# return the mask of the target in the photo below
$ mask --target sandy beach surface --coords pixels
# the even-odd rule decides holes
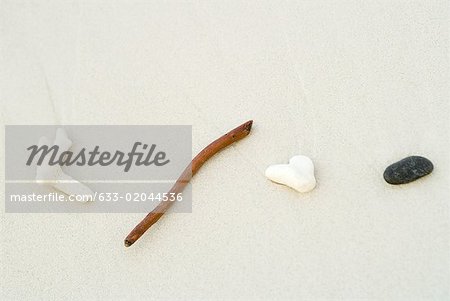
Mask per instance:
[[[234,299],[257,300],[272,299],[347,300],[352,298],[382,300],[448,300],[450,296],[450,188],[449,14],[447,1],[154,1],[0,1],[2,95],[2,124],[192,124],[194,154],[219,135],[249,119],[255,120],[252,135],[210,160],[193,180],[193,213],[167,215],[131,248],[124,248],[123,239],[144,214],[8,214],[2,208],[0,233],[2,242],[0,283],[2,300],[71,300]],[[315,162],[318,186],[306,195],[272,183],[263,176],[267,165],[287,162],[291,156],[305,154]],[[434,173],[407,186],[389,186],[381,177],[386,166],[414,153],[429,158],[435,165]]]

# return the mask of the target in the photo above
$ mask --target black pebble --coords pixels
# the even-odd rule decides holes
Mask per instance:
[[[410,156],[399,161],[387,167],[383,175],[386,182],[390,184],[396,185],[409,183],[414,181],[422,177],[431,173],[434,167],[431,161],[423,157],[417,156]]]

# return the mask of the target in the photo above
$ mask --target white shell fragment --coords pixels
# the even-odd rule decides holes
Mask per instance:
[[[69,175],[65,174],[59,165],[50,166],[48,163],[49,160],[47,155],[40,166],[37,166],[35,182],[52,187],[68,195],[80,195],[84,197],[80,198],[76,199],[85,202],[93,199],[94,194],[90,188],[74,179]],[[50,147],[56,144],[59,148],[58,154],[68,150],[71,146],[72,142],[68,137],[64,129],[58,127],[53,144],[47,137],[43,136],[39,140],[38,146],[46,145]]]
[[[314,189],[316,185],[316,180],[314,176],[314,165],[312,161],[309,157],[301,155],[292,157],[289,161],[289,164],[280,164],[272,165],[267,168],[265,172],[265,176],[272,181],[281,184],[288,186],[300,192],[308,192]]]

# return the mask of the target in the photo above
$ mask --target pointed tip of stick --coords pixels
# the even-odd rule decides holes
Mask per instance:
[[[254,120],[251,120],[247,121],[244,125],[246,131],[250,132],[252,127],[253,121]]]

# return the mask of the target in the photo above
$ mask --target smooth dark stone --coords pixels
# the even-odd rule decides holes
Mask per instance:
[[[387,167],[383,175],[386,182],[390,184],[396,185],[409,183],[429,174],[432,172],[434,167],[431,161],[423,157],[417,156],[410,156],[399,161]]]

